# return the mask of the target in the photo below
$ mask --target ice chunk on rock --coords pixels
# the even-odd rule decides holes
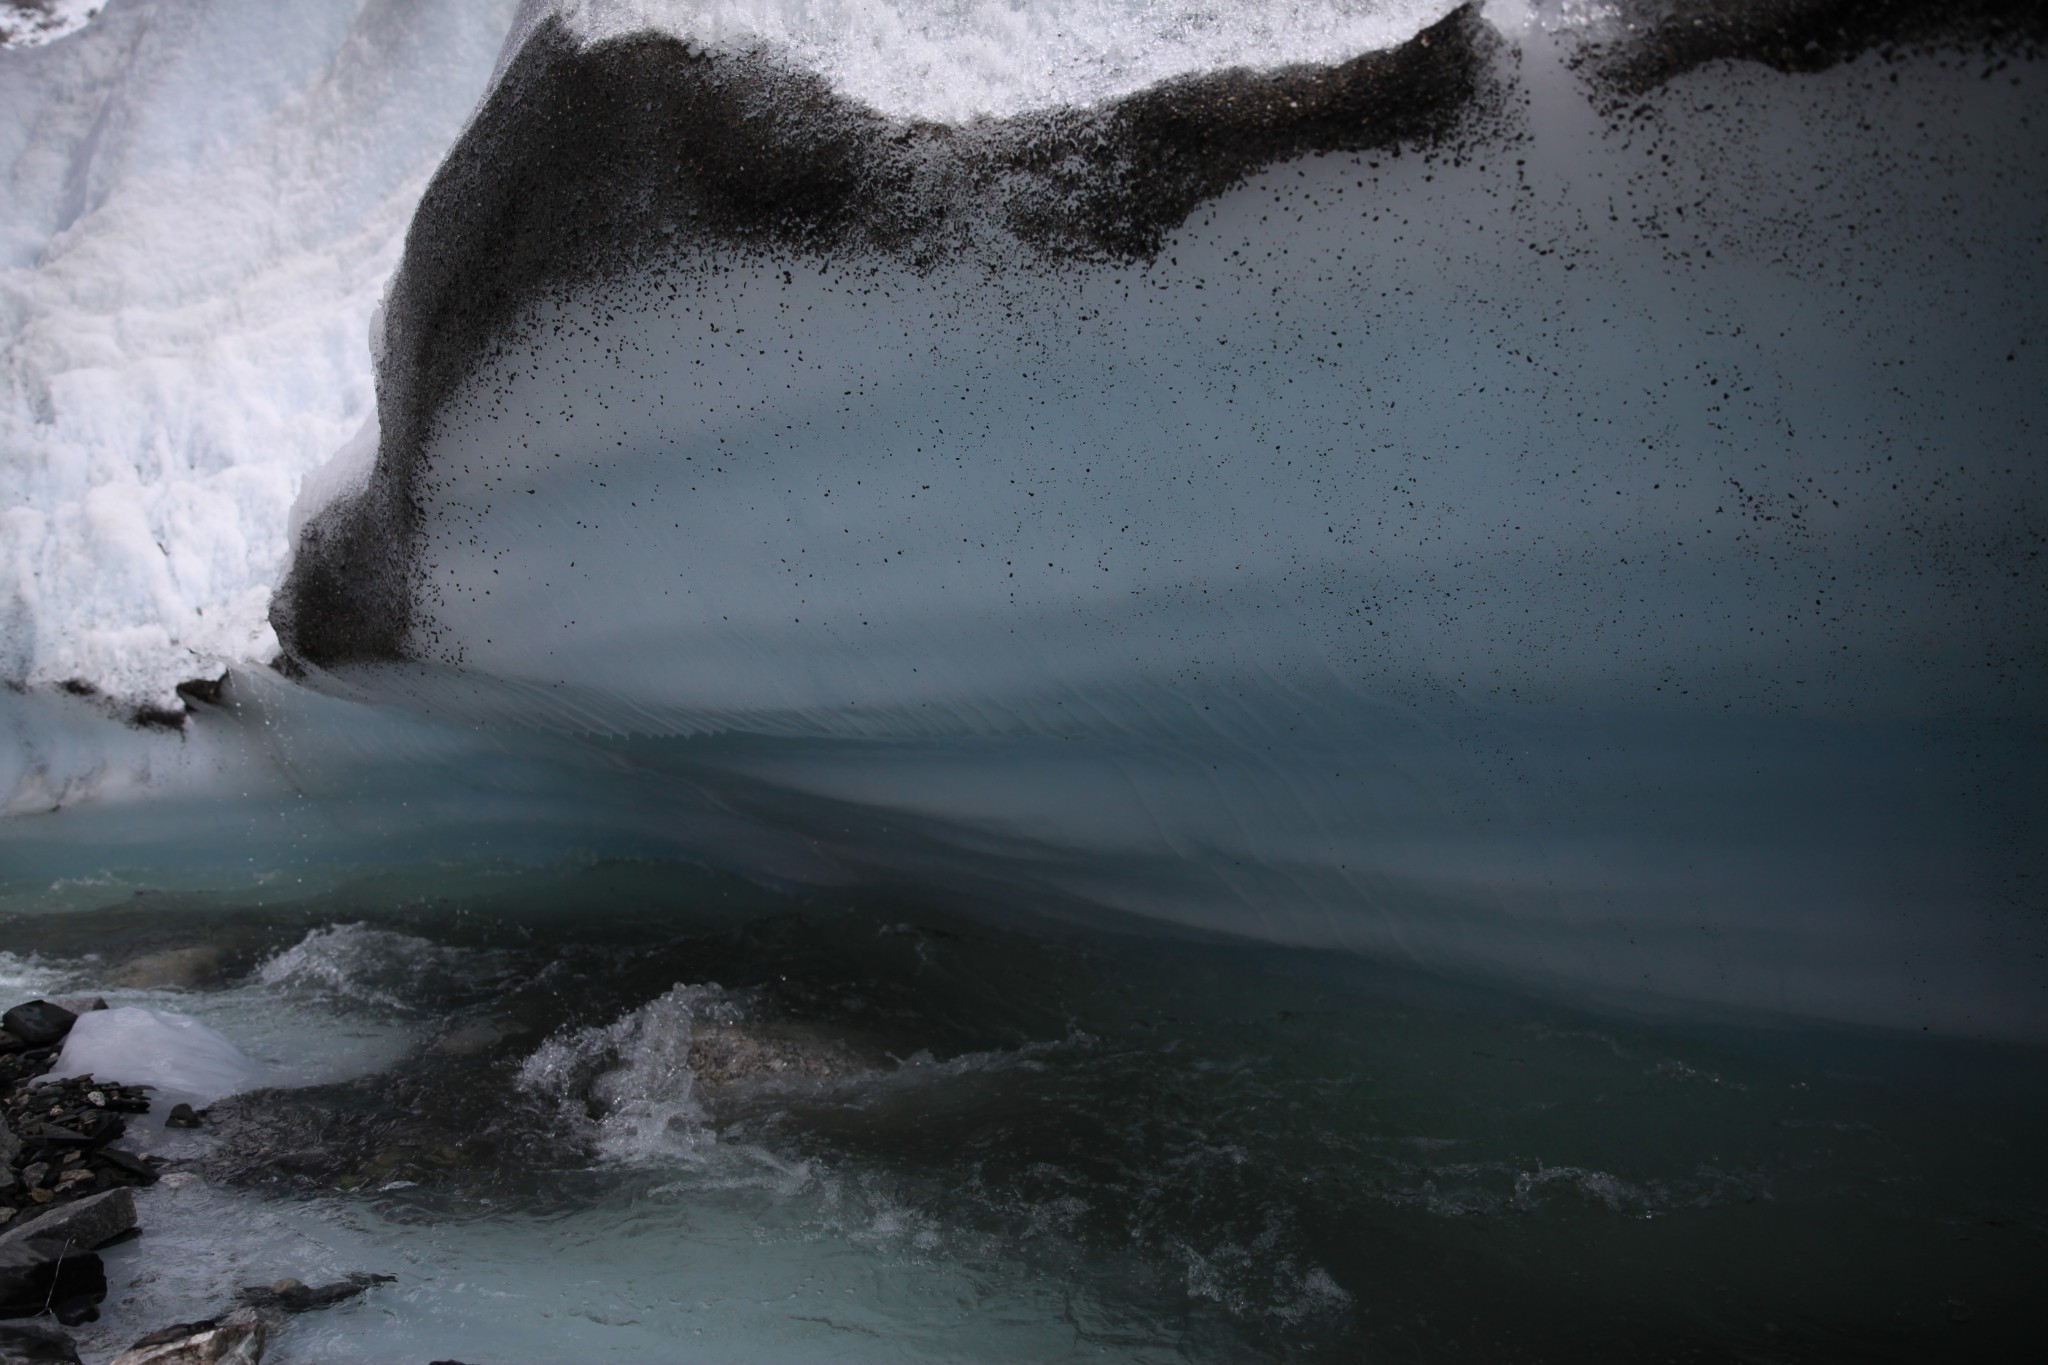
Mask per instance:
[[[191,1016],[131,1006],[94,1012],[82,1017],[73,1027],[52,1075],[61,1077],[89,1074],[156,1087],[161,1101],[176,1099],[203,1105],[264,1083],[265,1071],[224,1036]]]

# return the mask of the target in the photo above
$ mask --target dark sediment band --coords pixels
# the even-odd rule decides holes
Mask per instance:
[[[1447,149],[1500,135],[1512,91],[1497,35],[1468,4],[1400,47],[1337,65],[1184,77],[1094,109],[1063,109],[955,126],[890,119],[767,53],[711,52],[669,35],[643,34],[584,47],[552,19],[525,42],[424,195],[389,296],[377,376],[381,447],[366,490],[325,509],[304,529],[271,614],[290,663],[337,664],[421,658],[460,660],[459,642],[437,639],[418,535],[432,478],[423,461],[439,413],[479,363],[507,342],[520,311],[553,294],[733,250],[887,258],[912,271],[964,256],[1042,266],[1147,260],[1192,211],[1264,166],[1306,153],[1422,146]],[[1752,59],[1785,71],[1818,69],[1885,43],[2038,42],[2045,8],[2012,0],[1675,0],[1639,4],[1628,37],[1586,45],[1577,57],[1597,99],[1619,103],[1714,59]]]
[[[1634,0],[1623,7],[1624,21],[1631,30],[1625,38],[1587,44],[1576,56],[1581,70],[1592,78],[1597,91],[1611,101],[1640,95],[1707,63],[1726,60],[1754,61],[1784,73],[1821,71],[1875,48],[1987,43],[1995,49],[2036,52],[2048,37],[2048,7],[2035,0]]]
[[[582,47],[552,19],[528,39],[422,198],[388,302],[377,380],[381,434],[376,469],[364,493],[327,509],[306,527],[271,615],[289,656],[321,665],[455,655],[418,610],[425,579],[415,559],[425,449],[438,411],[526,306],[551,294],[707,251],[753,248],[785,254],[873,253],[922,269],[991,241],[1043,264],[1144,259],[1198,206],[1264,165],[1309,152],[1444,143],[1498,103],[1492,61],[1499,41],[1469,5],[1400,47],[1337,65],[1255,73],[1231,71],[1172,81],[1105,106],[948,126],[889,119],[768,55],[709,52],[674,37],[648,34]]]

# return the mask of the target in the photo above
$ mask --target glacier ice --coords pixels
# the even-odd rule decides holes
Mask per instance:
[[[647,4],[189,6],[175,14],[116,2],[80,34],[0,56],[5,71],[6,581],[0,592],[4,893],[96,902],[136,884],[319,885],[350,865],[593,854],[698,859],[783,885],[907,884],[966,902],[1364,952],[1559,993],[2002,1036],[2041,1035],[2042,615],[2042,149],[2026,6],[1580,5],[909,5]],[[172,706],[170,684],[225,659],[238,669],[178,730],[108,725],[102,701]]]
[[[0,45],[0,682],[20,687],[81,678],[126,703],[175,707],[174,683],[275,655],[266,607],[286,550],[286,515],[302,478],[362,424],[371,409],[370,318],[424,181],[483,86],[512,11],[510,0],[405,5],[376,0],[317,5],[218,0],[166,6],[110,0],[84,30],[36,46]]]
[[[803,855],[700,846],[698,854],[768,877],[891,878],[1292,943],[1357,949],[1558,988],[1977,1032],[2036,1034],[2042,1018],[2029,887],[2037,882],[2044,615],[2040,467],[2027,456],[2044,414],[2041,135],[2028,82],[1852,31],[1785,52],[1737,25],[1608,41],[1455,11],[1403,45],[1336,64],[1194,75],[1093,104],[941,125],[852,98],[769,49],[643,31],[600,33],[540,8],[424,200],[386,309],[375,470],[357,493],[310,506],[275,619],[316,687],[485,729],[574,735],[675,786],[670,810],[716,809],[799,838]]]

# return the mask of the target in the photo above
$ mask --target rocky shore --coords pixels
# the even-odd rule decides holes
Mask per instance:
[[[94,998],[22,1001],[0,1016],[0,1365],[83,1365],[77,1346],[66,1329],[95,1320],[109,1290],[101,1250],[142,1235],[133,1190],[179,1174],[174,1163],[116,1145],[128,1132],[129,1120],[152,1110],[149,1088],[84,1076],[51,1077],[66,1039],[80,1015],[106,1006]],[[210,1317],[165,1326],[140,1338],[107,1365],[257,1365],[269,1338],[291,1315],[330,1307],[362,1294],[391,1276],[358,1272],[333,1283],[310,1286],[292,1278],[244,1288]],[[180,1102],[165,1114],[166,1127],[199,1128],[204,1115]]]

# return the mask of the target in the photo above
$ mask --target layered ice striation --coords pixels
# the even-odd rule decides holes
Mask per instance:
[[[0,7],[0,681],[19,688],[77,680],[128,704],[172,709],[175,683],[276,654],[265,613],[287,549],[287,512],[306,471],[326,460],[372,413],[368,324],[424,183],[483,88],[514,8],[509,0],[415,3],[369,0],[283,5],[264,0],[200,0],[171,6],[111,0],[103,6],[46,3]]]
[[[320,687],[490,728],[579,735],[671,793],[680,831],[709,810],[795,839],[694,848],[757,875],[897,880],[1291,943],[1350,948],[1614,997],[1703,1001],[1857,1021],[2037,1037],[2044,619],[2043,476],[2033,454],[2048,407],[2037,17],[2018,7],[1759,5],[1447,16],[1400,42],[1336,60],[1200,71],[1045,109],[1000,93],[966,119],[861,73],[666,10],[529,7],[491,93],[424,197],[384,316],[377,437],[313,499],[273,619]]]
[[[1,52],[0,680],[0,892],[68,900],[241,876],[273,893],[332,867],[452,857],[683,856],[786,884],[909,885],[924,895],[1374,954],[1590,998],[1722,1006],[1952,1032],[2042,1037],[2042,798],[2044,260],[2038,7],[1794,0],[1601,6],[966,4],[129,4],[116,0],[77,33]],[[306,687],[246,666],[182,729],[114,729],[60,682],[173,713],[172,684],[281,646]]]

